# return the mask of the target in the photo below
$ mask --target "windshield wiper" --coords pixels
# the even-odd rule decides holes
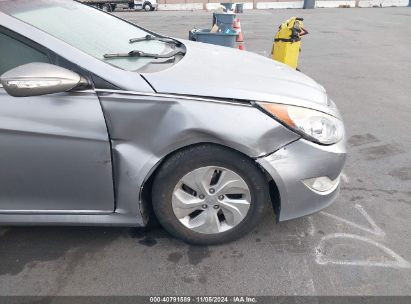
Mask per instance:
[[[180,50],[175,50],[171,52],[164,54],[158,54],[146,53],[142,51],[138,50],[134,50],[127,53],[123,53],[105,54],[102,56],[105,58],[109,58],[130,57],[136,57],[157,58],[170,58],[175,56],[179,54],[184,55],[185,53],[183,50],[179,49]]]
[[[132,43],[144,41],[152,41],[150,40],[161,41],[167,43],[171,43],[177,46],[178,47],[182,45],[183,44],[179,41],[173,38],[167,37],[161,37],[150,35],[149,34],[143,37],[130,39],[129,42]]]

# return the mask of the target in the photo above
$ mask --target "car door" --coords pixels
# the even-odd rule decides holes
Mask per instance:
[[[111,213],[114,209],[114,196],[110,142],[103,113],[98,98],[93,90],[20,98],[10,96],[0,86],[0,213],[79,214],[88,214]],[[48,53],[42,46],[0,27],[0,75],[17,66],[31,62],[50,62]]]
[[[135,0],[134,3],[134,8],[137,9],[142,9],[143,4],[143,0]]]

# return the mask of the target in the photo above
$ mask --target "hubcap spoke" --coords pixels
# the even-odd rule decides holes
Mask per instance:
[[[181,219],[189,215],[195,211],[201,208],[202,204],[203,204],[203,200],[193,196],[186,192],[181,189],[178,189],[174,191],[172,200],[172,204],[174,212],[177,217],[177,218]]]
[[[221,174],[216,185],[214,186],[215,190],[218,195],[235,194],[242,194],[246,192],[249,192],[248,187],[244,180],[237,174],[231,171],[225,171],[227,170],[221,172]]]
[[[248,212],[250,205],[249,201],[243,199],[233,200],[229,199],[225,199],[220,201],[219,202],[226,220],[228,225],[231,226],[235,226],[241,222],[245,217]]]
[[[221,229],[221,224],[218,218],[217,213],[216,211],[212,209],[208,209],[208,210],[201,213],[201,214],[189,221],[189,226],[192,230],[203,233],[208,233],[210,234],[215,233],[219,233]]]
[[[210,186],[211,180],[215,170],[212,168],[208,167],[204,167],[193,171],[189,173],[182,178],[181,182],[197,192],[197,194],[204,193],[202,194],[207,193]]]

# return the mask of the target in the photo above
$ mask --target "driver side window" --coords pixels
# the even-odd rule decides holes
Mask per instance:
[[[31,46],[11,37],[0,30],[0,76],[6,72],[18,66],[29,63],[34,62],[51,63],[46,53],[44,53]]]

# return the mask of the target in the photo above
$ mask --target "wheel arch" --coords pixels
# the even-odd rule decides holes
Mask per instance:
[[[147,225],[152,219],[155,223],[156,221],[155,215],[152,208],[151,196],[152,184],[163,163],[170,157],[176,153],[194,146],[203,145],[212,145],[219,146],[243,155],[253,160],[256,160],[247,153],[248,148],[239,146],[234,147],[221,142],[218,140],[210,140],[208,141],[201,141],[188,144],[182,146],[171,150],[158,161],[147,174],[140,188],[139,199],[140,210],[144,221]],[[255,162],[255,165],[263,171],[266,177],[269,188],[270,199],[275,214],[278,221],[281,204],[280,194],[277,186],[274,180],[269,174],[259,163]]]

